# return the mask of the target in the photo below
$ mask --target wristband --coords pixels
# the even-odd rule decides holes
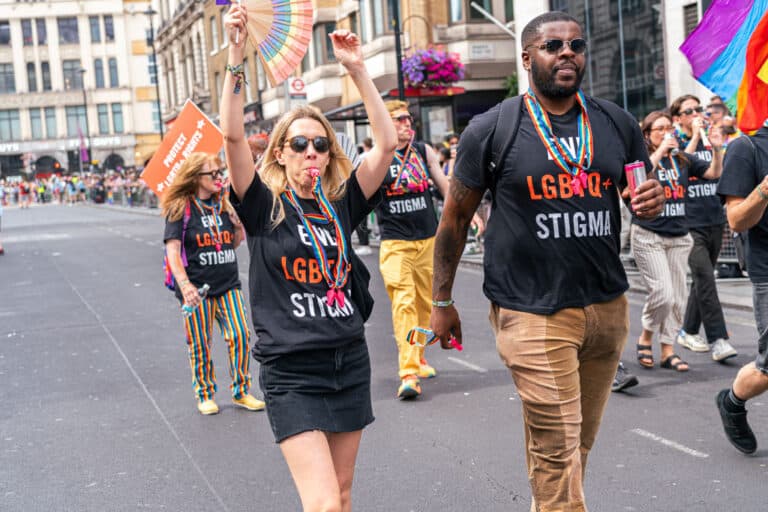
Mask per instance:
[[[760,185],[758,184],[755,189],[758,193],[762,200],[767,200],[768,202],[768,195],[765,194],[762,190]]]
[[[184,279],[178,282],[178,284],[180,289],[184,287],[186,285],[191,283],[189,279]]]
[[[450,299],[444,300],[432,300],[432,305],[436,307],[448,307],[453,305],[454,303],[453,299],[448,298]]]

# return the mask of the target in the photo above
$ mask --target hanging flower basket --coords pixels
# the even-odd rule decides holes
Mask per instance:
[[[464,66],[458,53],[449,53],[439,48],[417,49],[402,59],[402,69],[404,78],[408,87],[413,88],[444,89],[464,78]]]

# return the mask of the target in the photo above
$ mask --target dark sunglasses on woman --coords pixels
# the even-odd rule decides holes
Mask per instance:
[[[311,142],[315,150],[319,153],[327,153],[330,148],[330,142],[328,138],[324,136],[318,136],[312,139],[308,139],[307,137],[299,135],[291,138],[287,142],[292,150],[297,153],[301,153],[307,150],[310,142]]]
[[[694,108],[689,108],[682,111],[681,110],[681,114],[688,115],[690,115],[694,113],[694,112],[701,113],[704,111],[703,107],[699,106],[698,106]]]
[[[203,172],[199,173],[200,176],[204,176],[209,175],[214,179],[225,176],[226,173],[226,169],[219,169],[213,171],[207,172]]]
[[[551,54],[558,54],[564,47],[567,44],[572,51],[577,54],[583,54],[586,50],[587,44],[586,39],[578,38],[569,41],[565,41],[560,39],[551,39],[547,40],[542,44],[531,44],[524,48],[535,47],[541,50],[545,50]]]

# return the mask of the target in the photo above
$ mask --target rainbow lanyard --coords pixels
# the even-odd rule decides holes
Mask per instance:
[[[427,190],[428,186],[428,178],[425,171],[426,166],[418,152],[413,149],[412,143],[409,143],[402,156],[399,151],[395,151],[394,157],[401,171],[395,183],[395,189],[400,190],[406,188],[412,192],[423,192]]]
[[[329,306],[333,306],[335,301],[342,309],[345,303],[343,289],[347,281],[351,265],[348,259],[348,249],[341,222],[331,204],[323,192],[319,175],[315,175],[313,179],[313,195],[322,214],[305,214],[300,204],[294,190],[289,188],[281,194],[282,198],[290,204],[298,214],[307,233],[308,233],[314,254],[329,289],[326,295],[326,301]],[[312,224],[330,224],[334,226],[338,250],[338,256],[334,271],[335,277],[332,277],[331,268],[325,249],[319,239],[314,228]]]
[[[666,181],[670,187],[672,191],[672,199],[678,199],[677,184],[677,180],[675,177],[671,176],[669,171],[665,169],[665,174],[667,178]],[[668,157],[675,172],[675,174],[679,179],[680,175],[680,169],[678,164],[674,156],[670,155]]]
[[[537,133],[553,160],[559,168],[571,176],[571,185],[575,194],[581,194],[581,190],[587,186],[587,176],[586,171],[590,168],[593,152],[593,140],[591,127],[586,108],[586,102],[583,92],[579,90],[576,97],[581,110],[578,116],[578,134],[579,144],[576,151],[577,155],[572,157],[569,150],[561,144],[558,138],[554,136],[551,123],[548,115],[541,106],[530,88],[524,97],[525,103]]]
[[[220,228],[221,220],[221,202],[214,203],[213,205],[209,206],[201,202],[196,196],[194,202],[201,215],[201,217],[206,215],[205,210],[211,210],[215,226],[211,227],[210,223],[207,228],[211,237],[215,244],[216,251],[219,252],[222,250],[222,241]]]

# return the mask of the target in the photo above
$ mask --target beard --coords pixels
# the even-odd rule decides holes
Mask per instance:
[[[538,90],[543,96],[554,99],[568,98],[577,93],[579,89],[585,73],[585,68],[576,69],[577,74],[575,83],[570,86],[561,86],[556,84],[555,77],[558,68],[555,65],[550,72],[539,67],[535,59],[531,59],[531,74],[532,80]]]

